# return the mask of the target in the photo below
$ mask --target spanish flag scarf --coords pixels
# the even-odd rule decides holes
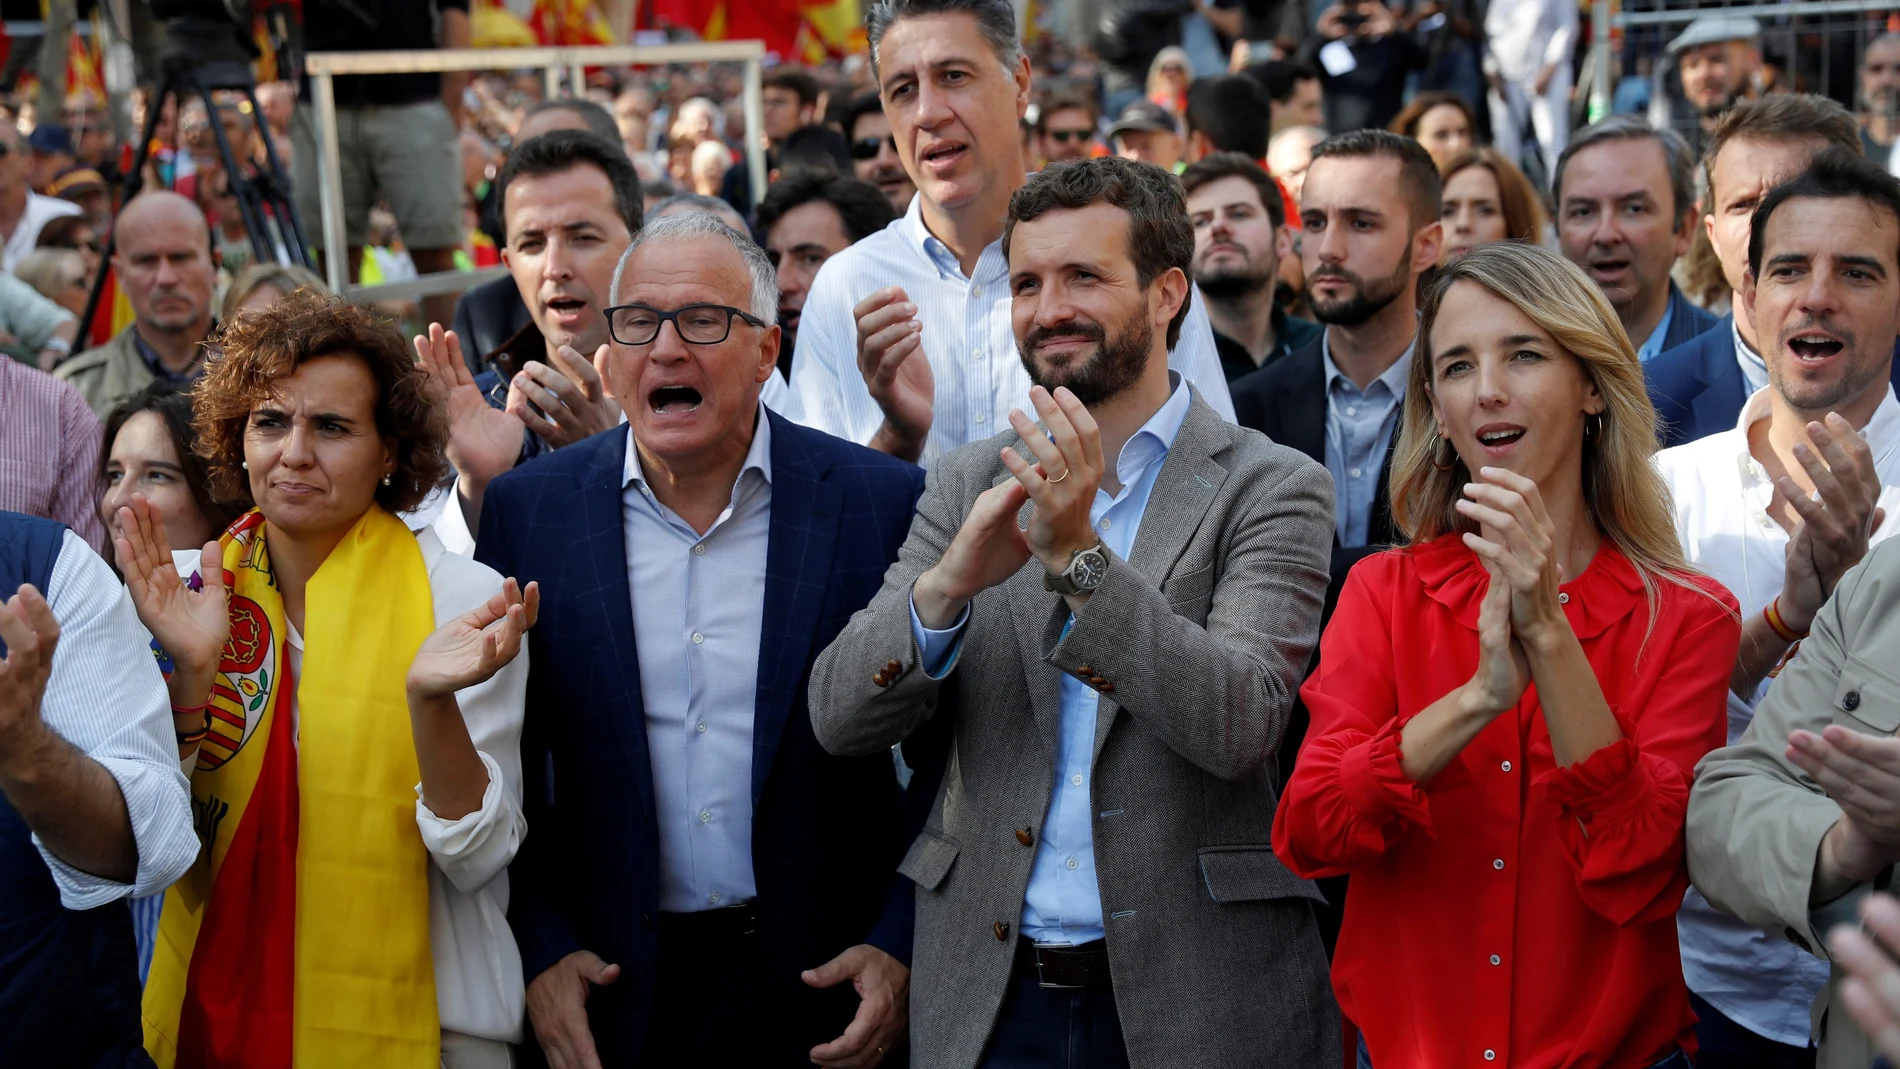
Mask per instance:
[[[414,785],[420,780],[403,685],[413,656],[435,624],[429,579],[414,536],[390,512],[372,506],[307,582],[303,680],[291,679],[285,610],[270,564],[262,515],[252,510],[221,538],[232,628],[216,677],[206,736],[192,780],[192,806],[202,849],[191,871],[166,894],[143,1006],[146,1046],[162,1069],[436,1069],[440,1038],[429,931],[428,856],[416,826]]]

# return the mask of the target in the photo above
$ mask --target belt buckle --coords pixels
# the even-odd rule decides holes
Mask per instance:
[[[1032,952],[1034,956],[1038,978],[1039,988],[1053,990],[1082,990],[1085,985],[1077,984],[1067,984],[1052,982],[1046,978],[1042,956],[1043,946],[1032,943]]]

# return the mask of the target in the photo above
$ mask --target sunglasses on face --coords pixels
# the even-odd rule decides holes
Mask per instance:
[[[1088,141],[1092,132],[1087,130],[1078,130],[1072,129],[1066,130],[1052,129],[1046,132],[1045,136],[1059,143],[1066,144],[1073,143],[1080,143]]]
[[[884,145],[888,144],[894,154],[896,150],[893,134],[881,138],[873,137],[856,139],[851,144],[851,155],[854,160],[866,161],[876,158]]]

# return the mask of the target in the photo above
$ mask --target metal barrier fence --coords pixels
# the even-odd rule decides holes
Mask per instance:
[[[408,281],[375,286],[351,285],[347,256],[337,114],[333,77],[347,75],[543,69],[548,99],[558,95],[562,72],[568,72],[571,90],[577,95],[584,84],[583,69],[598,66],[649,66],[709,62],[740,62],[744,64],[743,102],[747,135],[746,153],[753,194],[761,197],[766,187],[765,157],[758,133],[762,128],[762,61],[766,49],[758,40],[638,46],[588,46],[494,49],[460,49],[309,54],[305,60],[315,112],[320,173],[321,232],[325,266],[331,288],[351,301],[407,300],[435,294],[459,292],[507,274],[506,268],[431,273]]]
[[[1610,0],[1597,0],[1591,5],[1592,46],[1583,83],[1589,88],[1588,118],[1609,114],[1619,81],[1634,76],[1649,82],[1652,97],[1675,90],[1676,65],[1666,52],[1667,44],[1695,19],[1709,15],[1749,17],[1761,23],[1763,60],[1778,74],[1775,88],[1817,93],[1835,98],[1853,110],[1858,106],[1860,60],[1870,39],[1883,32],[1889,15],[1900,10],[1894,0],[1799,0],[1781,3],[1684,3],[1679,0],[1636,0],[1619,5]]]

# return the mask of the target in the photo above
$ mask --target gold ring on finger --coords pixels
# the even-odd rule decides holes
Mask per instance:
[[[1068,478],[1072,471],[1072,469],[1064,471],[1061,476],[1048,479],[1047,482],[1052,485],[1060,483]]]

